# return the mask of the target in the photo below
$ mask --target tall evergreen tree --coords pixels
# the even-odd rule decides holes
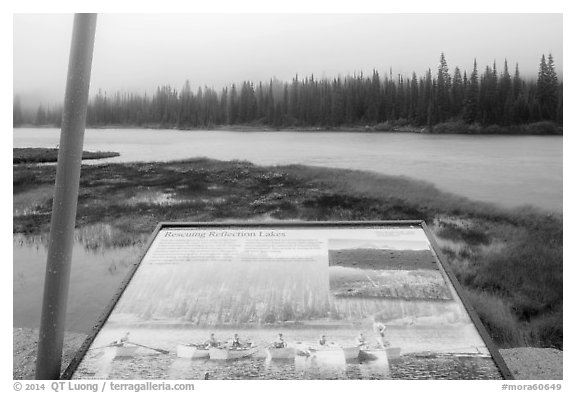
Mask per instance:
[[[538,104],[539,111],[541,119],[546,120],[555,120],[557,117],[558,93],[558,82],[553,58],[551,54],[550,54],[547,61],[545,56],[542,54],[538,75],[536,87],[536,97]]]
[[[539,107],[540,117],[545,118],[543,114],[544,110],[543,107],[547,106],[548,96],[548,67],[545,56],[546,55],[542,54],[537,78],[536,93],[536,97],[538,101]]]
[[[221,120],[222,124],[230,124],[229,113],[227,110],[228,100],[228,88],[224,87],[220,96],[220,112]]]
[[[466,97],[464,105],[463,119],[468,123],[473,123],[479,121],[479,87],[477,65],[476,59],[475,58],[473,68],[466,91]]]
[[[521,91],[522,87],[522,81],[520,76],[519,67],[518,63],[516,63],[514,76],[513,78],[512,87],[513,95],[513,99],[516,100]]]
[[[458,67],[455,67],[454,74],[452,83],[451,94],[451,101],[452,105],[451,115],[455,117],[460,115],[463,106],[464,98],[464,93],[465,89],[464,84],[460,70]]]
[[[500,109],[499,114],[499,123],[506,125],[510,124],[512,115],[513,102],[514,102],[512,87],[512,80],[508,68],[507,60],[505,60],[504,65],[504,69],[503,73],[500,78],[498,86],[499,106]]]
[[[237,108],[237,94],[235,84],[232,84],[231,88],[229,101],[228,108],[228,114],[229,124],[236,124],[238,111]]]
[[[555,120],[557,116],[557,107],[559,99],[558,96],[558,81],[553,58],[551,54],[549,54],[547,63],[545,60],[544,55],[542,55],[542,61],[544,64],[541,63],[540,70],[538,77],[538,97],[542,118],[546,120]]]
[[[450,117],[450,98],[451,82],[448,68],[444,53],[441,53],[440,62],[438,69],[436,88],[436,96],[437,118],[438,122],[444,122]]]

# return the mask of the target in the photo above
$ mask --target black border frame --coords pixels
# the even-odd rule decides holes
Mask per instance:
[[[433,251],[441,267],[453,286],[479,334],[486,345],[497,367],[505,380],[514,380],[513,376],[489,334],[469,301],[465,296],[463,289],[454,274],[445,262],[445,256],[441,253],[440,248],[431,231],[423,220],[388,220],[384,221],[274,221],[268,222],[246,221],[216,222],[159,222],[147,242],[138,260],[129,271],[103,313],[98,320],[91,333],[86,339],[62,375],[60,379],[71,379],[74,373],[101,329],[129,284],[161,229],[170,228],[256,228],[260,227],[269,228],[312,228],[345,227],[349,228],[360,227],[364,228],[375,227],[418,227],[422,228],[430,243]]]

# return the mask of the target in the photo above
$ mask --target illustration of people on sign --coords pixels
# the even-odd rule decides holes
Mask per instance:
[[[356,346],[361,347],[365,347],[367,343],[364,334],[361,332],[360,332],[356,339]]]
[[[385,336],[386,332],[386,327],[383,323],[379,322],[375,323],[373,327],[376,334],[377,332],[377,338],[378,346],[381,348],[389,347],[390,343],[386,340]]]
[[[278,333],[278,336],[273,344],[275,348],[284,348],[286,347],[286,343],[283,337],[283,335],[282,333]]]
[[[232,340],[231,347],[234,348],[242,348],[243,346],[240,341],[239,335],[236,332]]]
[[[212,333],[211,332],[210,337],[205,343],[206,348],[212,347],[215,348],[220,346],[220,344],[218,340],[216,338],[214,333]]]
[[[126,332],[122,337],[112,342],[111,345],[120,346],[122,346],[129,341],[129,338],[130,332]]]

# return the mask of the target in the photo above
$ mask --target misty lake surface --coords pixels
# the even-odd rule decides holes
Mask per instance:
[[[529,205],[556,212],[562,212],[562,136],[505,136],[435,135],[404,133],[312,132],[266,132],[198,131],[130,129],[87,129],[83,148],[92,151],[115,151],[120,153],[120,157],[89,162],[93,164],[100,162],[167,161],[199,157],[205,157],[222,160],[240,159],[263,165],[300,164],[371,171],[388,175],[400,175],[431,182],[440,189],[476,200],[494,203],[506,207]],[[55,147],[59,142],[59,129],[23,129],[14,129],[13,138],[14,147]]]

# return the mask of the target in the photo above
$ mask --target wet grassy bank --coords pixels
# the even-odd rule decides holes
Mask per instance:
[[[563,125],[549,121],[543,121],[513,125],[501,125],[497,124],[483,125],[476,123],[470,124],[460,120],[450,121],[436,124],[432,126],[414,124],[405,119],[397,119],[374,124],[353,124],[338,126],[275,126],[257,121],[243,124],[225,125],[214,125],[189,127],[183,126],[174,127],[173,125],[161,123],[134,124],[130,125],[121,123],[101,125],[91,124],[89,128],[100,129],[151,129],[160,130],[173,129],[191,131],[204,131],[208,130],[219,131],[250,132],[324,132],[328,132],[393,133],[412,133],[445,134],[490,135],[563,135]],[[15,128],[60,128],[60,124],[53,124],[45,126],[40,126],[32,124],[23,124]]]
[[[58,156],[58,148],[13,148],[13,164],[34,163],[38,163],[57,162]],[[86,160],[91,159],[99,159],[119,156],[120,154],[116,152],[95,152],[83,151],[82,155],[82,159]]]
[[[562,348],[562,217],[527,208],[508,210],[441,192],[430,184],[399,177],[385,176],[364,172],[299,166],[261,167],[245,162],[224,162],[205,159],[194,159],[179,162],[93,165],[83,167],[78,208],[77,227],[86,228],[106,224],[111,228],[105,239],[96,239],[91,246],[122,247],[141,242],[149,235],[159,221],[207,221],[267,219],[324,220],[365,220],[424,219],[432,228],[446,257],[494,340],[502,347],[535,346]],[[27,234],[47,233],[49,227],[55,167],[29,164],[13,166],[14,212],[14,231]]]

